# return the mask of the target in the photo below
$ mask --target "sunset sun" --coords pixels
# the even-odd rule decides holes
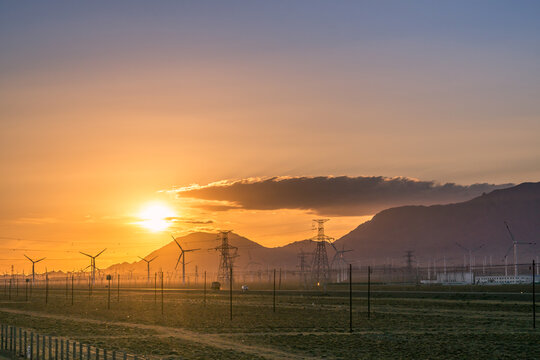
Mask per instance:
[[[139,213],[138,216],[141,220],[137,223],[141,226],[153,232],[157,232],[166,230],[172,224],[173,218],[177,215],[172,209],[161,203],[152,203],[144,206]]]

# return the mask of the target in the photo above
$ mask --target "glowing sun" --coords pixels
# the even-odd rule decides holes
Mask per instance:
[[[138,224],[143,227],[153,232],[157,232],[166,230],[172,223],[173,219],[177,216],[174,211],[165,205],[160,203],[152,203],[143,207],[137,216],[142,220]]]

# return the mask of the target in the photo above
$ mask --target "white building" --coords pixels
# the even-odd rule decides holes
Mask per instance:
[[[516,276],[512,275],[504,276],[506,275],[496,275],[494,276],[477,276],[475,279],[475,284],[482,285],[491,285],[514,284],[532,284],[533,279],[533,275],[520,275]],[[536,276],[535,283],[540,283],[540,279]]]
[[[474,274],[471,272],[448,272],[446,273],[437,273],[437,278],[436,283],[446,285],[459,285],[474,284]]]

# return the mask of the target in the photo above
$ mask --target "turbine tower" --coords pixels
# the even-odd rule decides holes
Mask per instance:
[[[515,240],[507,222],[505,220],[504,223],[511,238],[513,244],[512,245],[508,250],[505,255],[505,260],[506,260],[508,253],[513,246],[514,266],[514,276],[518,277],[518,271],[517,250],[517,246],[518,244],[523,245],[535,245],[535,243],[531,242],[518,242]]]
[[[147,281],[149,284],[150,280],[150,263],[158,257],[159,256],[156,256],[149,260],[146,260],[146,259],[139,256],[139,258],[147,263]]]
[[[475,248],[469,248],[465,247],[460,244],[456,242],[456,245],[464,250],[468,252],[469,256],[469,272],[472,272],[472,253],[475,252],[483,247],[486,244],[483,244]]]
[[[95,261],[97,257],[103,253],[106,249],[106,248],[104,249],[96,255],[94,256],[81,252],[80,253],[91,258],[91,262],[89,266],[91,268],[92,272],[92,277],[91,281],[93,285],[95,283],[95,279],[96,263]]]
[[[237,252],[238,248],[229,244],[228,237],[232,230],[221,230],[218,234],[218,238],[222,243],[213,249],[220,252],[220,261],[218,273],[218,281],[223,281],[221,282],[229,281],[230,270],[233,266],[234,258],[238,257]]]
[[[344,254],[354,250],[345,250],[344,244],[341,250],[338,250],[333,243],[330,243],[334,249],[335,253],[330,265],[331,269],[336,271],[337,277],[337,283],[347,280],[347,262],[344,257]]]
[[[324,234],[324,223],[330,219],[314,219],[313,222],[317,224],[317,235],[310,240],[315,241],[317,245],[313,255],[311,270],[311,279],[312,285],[315,284],[318,286],[322,285],[325,286],[329,279],[329,275],[330,271],[327,254],[326,247],[326,242],[332,243],[333,238],[329,237]]]
[[[185,257],[185,253],[187,252],[191,252],[196,251],[201,249],[183,249],[179,242],[171,235],[173,239],[178,246],[180,250],[180,254],[176,263],[175,268],[176,269],[181,259],[182,261],[182,284],[185,285],[185,264],[186,266]]]
[[[40,259],[36,260],[31,259],[31,258],[24,254],[24,255],[28,260],[32,262],[32,282],[34,282],[35,278],[35,264],[45,259],[45,257]]]

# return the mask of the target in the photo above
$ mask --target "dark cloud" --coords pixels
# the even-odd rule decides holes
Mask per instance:
[[[201,203],[201,208],[217,211],[224,211],[232,209],[268,210],[279,209],[304,209],[320,215],[337,216],[370,215],[387,208],[396,206],[421,204],[426,205],[464,201],[493,190],[512,186],[512,184],[497,185],[489,184],[458,185],[453,183],[439,184],[432,181],[421,181],[408,178],[362,177],[321,177],[304,177],[257,179],[248,179],[230,182],[221,182],[204,186],[192,186],[176,190],[178,197],[210,201],[210,203]],[[226,204],[212,205],[212,201],[226,202]]]

